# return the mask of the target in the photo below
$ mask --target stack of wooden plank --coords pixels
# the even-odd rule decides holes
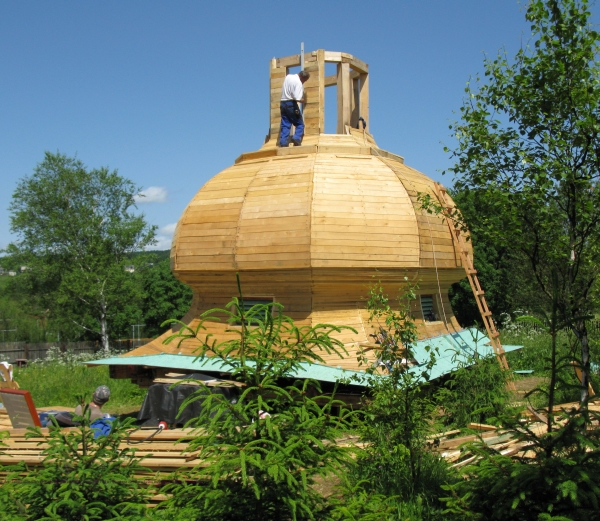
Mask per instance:
[[[434,435],[429,437],[429,446],[455,467],[460,467],[475,461],[477,457],[469,450],[468,445],[479,441],[504,455],[510,456],[527,451],[528,443],[517,438],[514,434],[493,426],[480,424],[470,424],[469,428],[479,432],[470,435],[456,436],[462,431],[454,430]],[[543,428],[543,423],[529,426],[536,429]]]
[[[120,449],[135,448],[137,457],[143,457],[142,464],[146,469],[137,473],[136,477],[143,481],[151,494],[149,505],[154,506],[168,497],[158,493],[159,485],[172,478],[172,472],[202,465],[197,453],[189,450],[189,439],[193,429],[177,429],[165,430],[155,433],[155,429],[141,429],[131,432],[128,439],[121,443]],[[460,429],[444,432],[430,436],[427,442],[430,448],[457,468],[476,461],[477,456],[470,451],[468,444],[479,441],[507,456],[517,455],[522,456],[532,456],[526,441],[521,440],[513,434],[495,426],[473,423],[468,426],[476,434],[462,435]],[[44,457],[42,453],[47,446],[46,437],[49,429],[41,429],[43,438],[26,438],[27,429],[7,429],[8,437],[3,440],[5,447],[0,447],[0,466],[13,465],[22,461],[31,469],[42,464]],[[341,447],[364,447],[359,436],[349,434],[337,440]],[[538,434],[545,432],[546,425],[533,416],[527,427]],[[557,411],[570,409],[578,406],[577,402],[557,406]],[[590,404],[590,410],[600,412],[600,405]],[[0,482],[4,473],[0,468]]]
[[[188,442],[181,439],[190,434],[191,429],[177,429],[160,431],[149,440],[144,442],[156,429],[143,429],[132,432],[127,440],[120,444],[120,449],[133,448],[136,452],[136,456],[143,458],[142,465],[148,469],[139,476],[145,478],[149,476],[160,478],[167,474],[179,469],[191,468],[200,464],[195,453],[188,452]],[[31,468],[41,465],[44,458],[43,451],[48,447],[45,438],[26,438],[27,429],[8,429],[9,437],[2,441],[7,446],[0,449],[0,465],[10,465],[23,461]],[[41,431],[43,436],[48,436],[48,429],[43,427]]]
[[[136,477],[141,480],[150,493],[149,506],[154,506],[168,497],[157,492],[161,484],[170,478],[173,472],[182,469],[189,469],[201,464],[196,453],[188,451],[188,442],[182,439],[190,435],[191,429],[180,429],[166,430],[156,433],[149,441],[145,439],[156,431],[144,429],[130,432],[129,439],[120,444],[120,449],[134,448],[138,457],[143,458],[141,464],[145,469],[136,473]],[[43,452],[48,446],[45,438],[26,438],[27,429],[8,429],[9,438],[3,439],[4,447],[0,447],[0,467],[9,466],[22,462],[30,469],[40,466],[44,458]],[[44,427],[41,431],[43,436],[48,436],[48,429]],[[0,470],[0,482],[7,471]]]
[[[4,407],[0,407],[0,430],[3,429],[10,429],[12,426],[11,422],[6,409]]]

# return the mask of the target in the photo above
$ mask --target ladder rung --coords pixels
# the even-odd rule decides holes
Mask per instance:
[[[500,336],[500,333],[496,331],[497,332],[493,332],[491,335],[492,338],[496,338]]]
[[[479,290],[475,291],[475,292],[477,296],[481,296],[485,294],[485,291],[481,290]]]
[[[477,274],[477,270],[473,268],[466,268],[467,273],[472,275]]]
[[[486,311],[488,312],[483,312],[482,315],[483,316],[485,317],[492,316],[492,312],[490,311]]]

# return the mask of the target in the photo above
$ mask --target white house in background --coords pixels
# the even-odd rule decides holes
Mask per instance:
[[[8,275],[11,276],[16,276],[17,273],[14,271],[8,271]]]
[[[133,273],[135,272],[135,267],[132,265],[128,265],[124,267],[124,269],[126,272]]]

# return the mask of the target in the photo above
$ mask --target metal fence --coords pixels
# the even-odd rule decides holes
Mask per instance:
[[[25,360],[30,361],[46,358],[51,348],[58,348],[62,353],[72,352],[76,354],[85,353],[93,354],[102,352],[102,347],[100,343],[96,341],[84,341],[80,342],[62,342],[40,343],[12,342],[0,342],[0,361],[6,361],[10,363],[15,363],[19,360]],[[125,352],[149,342],[152,339],[138,339],[134,340],[129,339],[109,341],[110,347],[112,351]]]

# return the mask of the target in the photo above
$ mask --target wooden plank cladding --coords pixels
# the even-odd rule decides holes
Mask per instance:
[[[245,297],[273,298],[298,325],[332,324],[352,327],[335,334],[347,349],[346,357],[324,356],[326,365],[358,370],[357,355],[373,342],[376,325],[370,324],[366,304],[370,284],[379,279],[391,299],[408,281],[418,285],[418,297],[410,306],[421,340],[461,330],[449,303],[448,288],[465,276],[457,241],[447,220],[420,209],[419,193],[438,196],[432,179],[404,164],[404,157],[379,149],[371,132],[359,125],[359,116],[368,120],[368,65],[348,54],[319,50],[305,55],[305,67],[312,75],[305,85],[309,100],[305,107],[306,132],[301,146],[277,147],[281,85],[290,68],[300,64],[300,55],[271,60],[270,79],[269,135],[260,150],[242,153],[231,166],[208,181],[190,202],[178,224],[171,251],[172,272],[195,291],[191,309],[181,321],[195,327],[201,314],[214,307],[224,307],[237,292],[235,272],[240,274]],[[126,355],[133,356],[162,353],[193,355],[198,343],[188,341],[178,346],[161,344],[170,332]],[[338,84],[338,134],[324,134],[324,87]],[[206,332],[219,342],[236,337],[231,325],[223,321],[206,322]],[[338,63],[336,77],[325,77],[325,62]]]
[[[420,210],[418,193],[433,193],[433,181],[400,161],[400,157],[378,149],[372,137],[361,132],[352,130],[349,134],[308,136],[302,146],[281,148],[265,145],[258,151],[242,154],[233,166],[225,170],[206,183],[191,202],[180,220],[173,246],[173,267],[176,274],[221,268],[226,270],[245,269],[332,267],[456,268],[460,266],[460,258],[447,220]]]
[[[356,370],[360,369],[357,360],[358,352],[373,341],[376,325],[369,323],[369,314],[366,305],[369,288],[378,279],[391,298],[406,285],[405,277],[418,287],[418,295],[434,295],[434,310],[438,316],[436,321],[425,321],[419,298],[412,302],[411,310],[417,324],[419,337],[423,339],[457,331],[460,327],[453,315],[447,295],[448,286],[461,278],[464,273],[462,269],[440,269],[437,274],[432,269],[362,268],[350,268],[346,269],[322,267],[299,269],[238,269],[244,294],[248,298],[272,298],[284,306],[284,312],[293,318],[297,325],[332,324],[338,326],[349,326],[356,331],[344,330],[333,335],[344,343],[348,354],[342,358],[338,356],[323,356],[325,363],[330,366]],[[201,314],[214,307],[224,307],[237,292],[235,271],[197,271],[180,274],[180,278],[194,289],[194,299],[191,310],[181,321],[196,327]],[[194,341],[187,341],[178,346],[174,344],[164,345],[163,341],[171,332],[125,355],[136,356],[162,353],[192,355],[196,354],[198,343]],[[209,334],[218,341],[236,338],[231,326],[222,320],[206,322],[204,334]],[[442,297],[438,292],[438,283],[442,290]]]

